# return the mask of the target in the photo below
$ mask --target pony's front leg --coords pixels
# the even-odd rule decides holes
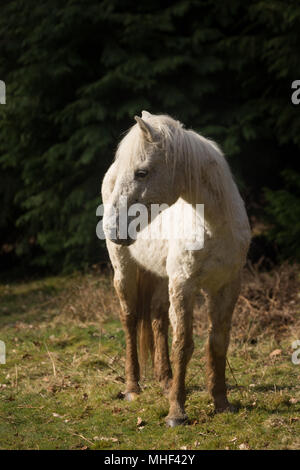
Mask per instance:
[[[207,349],[207,366],[208,388],[213,398],[216,412],[228,410],[233,411],[233,406],[228,403],[225,377],[226,361],[226,356],[230,338],[231,321],[234,308],[239,294],[240,284],[240,277],[227,284],[217,291],[213,291],[209,293],[209,312],[210,322],[209,335]]]
[[[169,281],[170,313],[169,313],[173,331],[172,352],[171,356],[173,372],[173,379],[169,394],[169,399],[170,407],[166,422],[168,426],[173,427],[186,422],[187,418],[184,407],[186,398],[185,383],[186,369],[193,352],[194,347],[192,326],[193,310],[193,302],[194,296],[192,290],[188,288],[187,284],[179,282],[175,279]]]
[[[123,327],[125,333],[126,347],[125,372],[126,383],[125,398],[129,401],[133,401],[140,392],[139,380],[140,376],[137,348],[137,304],[136,297],[137,299],[136,284],[132,285],[132,278],[128,277],[115,277],[114,284],[116,290],[120,301],[121,309],[120,317]]]

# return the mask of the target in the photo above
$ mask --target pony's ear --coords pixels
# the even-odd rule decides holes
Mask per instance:
[[[151,117],[151,114],[147,111],[143,110],[142,113],[142,119],[146,119]]]
[[[144,135],[147,140],[153,142],[155,133],[151,126],[144,121],[143,119],[138,116],[135,116],[134,118],[139,126]]]

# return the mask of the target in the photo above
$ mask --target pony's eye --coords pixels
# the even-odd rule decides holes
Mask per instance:
[[[148,171],[146,170],[137,170],[135,173],[135,177],[138,178],[144,178],[148,175]]]

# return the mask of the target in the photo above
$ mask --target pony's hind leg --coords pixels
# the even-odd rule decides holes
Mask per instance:
[[[225,380],[226,356],[230,338],[231,319],[239,293],[240,287],[240,276],[214,293],[209,291],[209,314],[210,322],[209,335],[207,349],[207,370],[208,388],[213,398],[216,412],[228,410],[234,410],[228,401]]]
[[[159,382],[164,392],[167,394],[171,385],[172,371],[169,356],[168,338],[169,320],[168,314],[169,308],[169,301],[167,280],[161,280],[157,285],[152,298],[151,311],[152,326],[154,341],[154,371],[155,377]]]
[[[170,409],[166,421],[167,425],[172,427],[183,424],[187,421],[187,417],[184,406],[186,397],[185,386],[185,378],[187,365],[192,355],[194,347],[192,326],[194,295],[194,290],[187,281],[182,282],[175,278],[170,280],[169,285],[170,307],[170,318],[173,330],[172,353],[171,357],[173,370],[173,379],[169,394]]]

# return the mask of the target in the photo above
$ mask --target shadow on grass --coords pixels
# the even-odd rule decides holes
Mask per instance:
[[[38,281],[28,285],[18,284],[8,287],[4,286],[0,286],[0,322],[2,327],[13,322],[20,322],[29,323],[40,322],[43,318],[51,319],[55,314],[55,307],[58,307],[59,301],[59,294],[63,291],[64,287],[58,283],[56,286],[54,282],[48,284]]]

